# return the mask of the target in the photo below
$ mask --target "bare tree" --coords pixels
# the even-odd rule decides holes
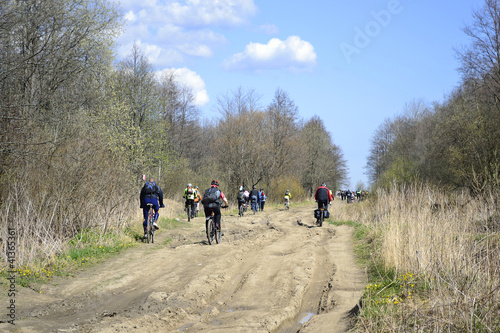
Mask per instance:
[[[37,0],[17,1],[1,0],[0,5],[0,88],[0,207],[3,217],[0,224],[0,238],[5,238],[6,223],[15,221],[20,245],[32,249],[33,253],[47,253],[49,257],[55,252],[45,252],[44,244],[52,245],[88,226],[96,225],[98,216],[105,210],[108,214],[116,214],[116,202],[106,200],[110,205],[97,205],[104,201],[97,187],[99,177],[105,176],[112,181],[121,179],[116,172],[122,167],[121,160],[112,160],[108,150],[103,148],[100,133],[93,132],[93,122],[88,119],[97,113],[102,105],[100,101],[104,90],[103,82],[111,70],[113,42],[120,28],[120,14],[115,2],[91,0],[75,1]],[[124,182],[117,181],[116,185],[125,189]]]
[[[267,186],[269,186],[271,177],[290,174],[294,169],[298,155],[299,130],[297,125],[298,115],[298,108],[290,98],[286,92],[280,89],[276,89],[273,101],[266,109],[267,121],[267,130],[261,128],[260,133],[267,133],[264,135],[266,142],[262,143],[270,146],[266,150],[270,152],[269,157],[263,167],[265,167]]]
[[[185,85],[178,83],[175,73],[170,72],[163,75],[160,79],[160,84],[158,98],[160,105],[160,116],[167,122],[168,128],[168,136],[174,150],[179,157],[188,159],[193,163],[192,166],[195,171],[199,166],[200,155],[202,152],[199,140],[200,126],[198,122],[199,118],[199,111],[194,102],[194,96],[191,89]]]
[[[330,133],[326,129],[322,120],[318,117],[314,115],[304,126],[301,133],[302,139],[306,144],[306,151],[303,155],[306,160],[307,166],[303,176],[303,184],[307,192],[312,195],[314,191],[321,183],[326,182],[330,188],[339,188],[347,182],[347,164],[339,147],[333,144]]]
[[[216,140],[213,145],[214,151],[211,153],[216,156],[221,165],[221,170],[227,178],[227,181],[230,186],[236,189],[238,184],[244,184],[250,186],[263,180],[264,177],[262,167],[264,162],[262,153],[263,151],[261,134],[260,130],[264,127],[264,113],[255,109],[258,104],[258,96],[251,90],[245,92],[240,86],[237,90],[218,99],[218,110],[223,117],[216,129]]]
[[[465,33],[471,40],[470,46],[465,47],[461,50],[456,51],[461,61],[460,71],[463,76],[464,82],[473,81],[476,87],[489,91],[490,94],[495,97],[495,102],[498,103],[500,95],[500,4],[498,0],[485,0],[484,7],[478,10],[473,11],[473,23],[463,29]]]
[[[134,126],[142,127],[147,118],[152,116],[155,104],[156,82],[153,68],[146,55],[139,47],[137,43],[133,43],[131,52],[127,58],[121,61],[118,65],[117,85],[115,87],[120,94],[123,100],[130,106],[130,110]]]
[[[99,73],[106,72],[112,60],[111,55],[113,39],[119,29],[119,13],[112,2],[87,0],[83,1],[8,1],[4,0],[1,5],[0,28],[0,94],[1,130],[0,153],[3,161],[13,158],[21,158],[28,154],[32,156],[40,153],[42,147],[52,154],[64,138],[70,138],[74,135],[70,130],[72,117],[91,104],[95,95],[91,90],[96,87]]]

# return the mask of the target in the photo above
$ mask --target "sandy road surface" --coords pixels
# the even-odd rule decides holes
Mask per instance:
[[[345,316],[359,301],[365,285],[364,271],[355,265],[350,242],[352,228],[325,224],[321,227],[315,227],[311,206],[293,207],[288,211],[272,208],[254,215],[248,214],[242,218],[223,212],[222,226],[224,233],[221,244],[209,246],[204,233],[204,217],[196,218],[182,228],[158,233],[155,244],[142,244],[83,272],[72,278],[58,278],[42,288],[42,295],[26,288],[17,296],[16,325],[0,324],[0,331],[21,332],[333,332],[344,332],[348,326]],[[167,237],[174,240],[165,245]]]

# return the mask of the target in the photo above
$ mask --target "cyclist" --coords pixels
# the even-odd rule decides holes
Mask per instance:
[[[153,178],[151,178],[150,181],[145,183],[141,190],[140,195],[140,206],[143,210],[144,222],[143,220],[144,236],[146,239],[147,235],[147,231],[148,208],[147,204],[151,203],[155,212],[153,227],[156,229],[160,229],[156,222],[159,216],[159,208],[165,207],[163,203],[163,193],[161,189],[155,182]]]
[[[245,204],[248,199],[248,195],[245,199],[245,193],[244,189],[242,185],[240,185],[239,188],[238,195],[237,193],[238,207],[238,212],[240,209],[241,205]]]
[[[346,199],[347,203],[351,203],[354,198],[353,193],[348,189],[346,192]]]
[[[291,198],[291,194],[289,190],[290,189],[287,189],[284,196],[285,204],[285,206],[288,201],[288,204]]]
[[[197,199],[197,193],[190,182],[189,184],[188,182],[187,187],[184,191],[183,198],[185,198],[186,199],[185,204],[185,210],[187,210],[188,206],[191,206],[191,218],[194,218],[195,212],[195,199]]]
[[[199,206],[202,199],[202,196],[198,186],[195,186],[195,191],[197,195],[197,196],[194,201],[195,201],[196,212],[197,214],[199,210]]]
[[[245,201],[247,205],[248,208],[248,205],[250,193],[248,190],[244,190],[243,194]]]
[[[228,205],[228,201],[223,192],[219,188],[219,182],[216,180],[212,180],[210,188],[205,191],[204,198],[202,201],[204,208],[205,216],[209,217],[213,211],[214,215],[214,219],[217,229],[220,230],[221,213],[220,210],[221,202],[226,206]],[[215,196],[212,195],[215,194]]]
[[[257,189],[255,185],[254,185],[252,190],[249,194],[249,196],[251,203],[251,209],[255,212],[259,211],[258,210],[258,204],[260,200],[260,193]]]
[[[323,208],[325,208],[325,210],[328,210],[328,206],[332,200],[331,191],[327,188],[325,183],[322,183],[320,187],[318,187],[315,193],[315,199],[318,204],[318,209]]]
[[[263,188],[260,188],[260,211],[263,211],[264,209],[265,202],[267,198],[267,196],[266,196],[264,191]]]

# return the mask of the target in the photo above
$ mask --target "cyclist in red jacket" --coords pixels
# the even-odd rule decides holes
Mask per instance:
[[[332,200],[332,198],[331,191],[327,188],[325,183],[322,183],[320,187],[317,188],[315,195],[315,199],[318,204],[318,209],[323,208],[327,211],[328,206]]]

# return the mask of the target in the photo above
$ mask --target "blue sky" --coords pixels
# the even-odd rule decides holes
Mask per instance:
[[[392,0],[352,1],[216,0],[122,0],[121,4],[126,20],[124,32],[119,38],[118,56],[123,57],[129,54],[133,43],[138,43],[157,71],[175,71],[180,81],[192,88],[203,118],[219,117],[215,110],[217,98],[240,87],[246,90],[252,89],[261,96],[260,103],[262,107],[269,105],[277,88],[285,90],[298,107],[301,118],[307,120],[316,115],[321,117],[335,144],[341,148],[349,166],[350,189],[360,182],[368,184],[365,168],[372,135],[383,121],[403,112],[406,103],[419,99],[430,106],[433,102],[442,102],[460,81],[459,66],[454,49],[468,44],[469,40],[461,29],[472,22],[472,10],[482,8],[483,0],[456,1]]]

